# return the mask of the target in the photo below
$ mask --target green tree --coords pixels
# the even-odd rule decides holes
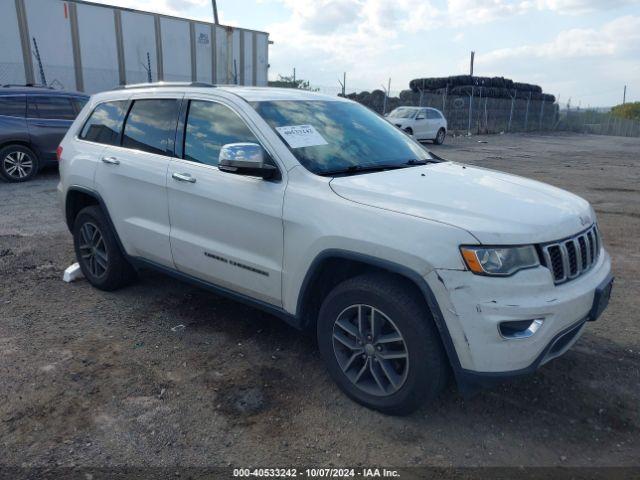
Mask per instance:
[[[299,89],[311,91],[317,91],[320,89],[311,87],[309,80],[297,79],[294,80],[293,76],[285,76],[278,74],[278,80],[268,82],[268,86],[272,87],[289,88]]]
[[[632,102],[618,105],[613,107],[611,111],[614,116],[627,119],[640,120],[640,102]]]

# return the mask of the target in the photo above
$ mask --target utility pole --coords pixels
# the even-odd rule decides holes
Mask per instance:
[[[626,93],[627,87],[625,84],[623,92],[623,106],[626,102]]]
[[[342,95],[344,98],[346,95],[346,72],[344,72],[343,75],[343,79],[342,81],[338,80],[339,83],[341,87]]]
[[[219,22],[218,13],[216,0],[212,0],[212,6],[213,10],[214,22],[216,25],[219,25]]]
[[[473,76],[474,67],[474,63],[475,51],[471,51],[470,62],[470,76]]]
[[[387,88],[385,92],[385,95],[383,103],[383,115],[386,114],[387,102],[387,100],[390,95],[390,90],[391,78],[389,78]],[[383,89],[384,91],[384,87],[383,85]]]

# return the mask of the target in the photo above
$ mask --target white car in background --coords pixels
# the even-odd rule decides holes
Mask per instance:
[[[387,119],[393,124],[419,141],[426,140],[431,140],[436,144],[443,144],[447,130],[447,122],[442,112],[434,108],[402,106],[395,109],[387,115]]]

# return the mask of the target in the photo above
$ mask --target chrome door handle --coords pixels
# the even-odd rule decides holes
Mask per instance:
[[[102,162],[107,164],[118,165],[120,164],[120,161],[115,158],[116,157],[102,157]]]
[[[172,178],[176,180],[185,182],[194,183],[196,182],[196,178],[191,176],[192,175],[181,173],[177,173],[177,172],[172,174]]]

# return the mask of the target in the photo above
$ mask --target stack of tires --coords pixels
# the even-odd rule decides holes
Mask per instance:
[[[554,102],[556,98],[552,95],[544,94],[540,86],[531,84],[518,82],[502,77],[482,77],[465,75],[457,76],[423,78],[411,80],[409,85],[412,92],[428,92],[438,94],[463,95],[480,95],[491,98],[518,98]]]

